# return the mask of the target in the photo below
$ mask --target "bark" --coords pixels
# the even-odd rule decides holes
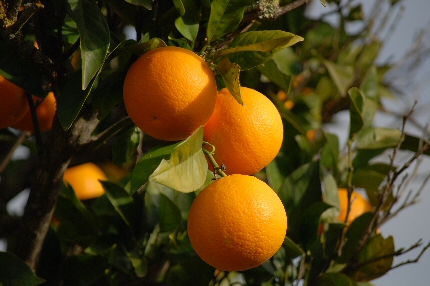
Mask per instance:
[[[44,240],[48,230],[62,186],[63,175],[72,157],[91,141],[91,134],[98,122],[95,115],[87,119],[81,118],[74,124],[70,130],[64,131],[57,120],[54,125],[50,138],[43,147],[41,152],[34,182],[27,202],[22,220],[21,228],[17,240],[18,242],[14,251],[16,255],[27,263],[31,269],[35,270],[43,245]]]

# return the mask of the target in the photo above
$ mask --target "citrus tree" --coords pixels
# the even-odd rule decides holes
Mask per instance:
[[[200,0],[159,1],[155,0],[0,0],[0,238],[7,242],[7,252],[0,252],[0,285],[371,285],[371,281],[399,266],[417,261],[429,246],[418,242],[407,249],[396,247],[392,235],[381,232],[382,225],[416,202],[423,187],[408,193],[408,184],[417,172],[419,159],[430,154],[428,136],[417,137],[407,133],[404,127],[414,111],[403,115],[402,124],[393,128],[375,126],[375,114],[384,110],[383,98],[398,96],[392,85],[383,79],[395,64],[377,64],[376,60],[384,43],[374,32],[377,20],[388,21],[391,12],[364,19],[361,5],[346,1],[316,1],[315,5],[331,6],[319,20],[306,18],[307,0]],[[350,119],[346,146],[325,127],[337,113],[347,111]],[[30,190],[22,217],[11,213],[6,206],[16,195]],[[394,264],[394,258],[416,248],[422,249],[416,259]],[[337,15],[339,22],[335,27],[325,21],[325,15]],[[348,25],[355,23],[361,28],[349,33]],[[384,1],[392,8],[400,1]],[[398,153],[407,154],[407,159],[399,160]]]

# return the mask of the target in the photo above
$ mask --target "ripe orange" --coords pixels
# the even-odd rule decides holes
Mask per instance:
[[[26,96],[25,91],[8,80],[0,75],[0,129],[9,127],[23,117],[28,110],[28,104]]]
[[[373,207],[370,202],[365,199],[361,194],[356,191],[353,191],[351,197],[351,201],[350,211],[348,216],[347,225],[348,225],[355,219],[362,214],[373,210]],[[340,206],[340,210],[338,218],[340,221],[345,222],[348,204],[347,189],[345,188],[339,188],[338,192],[339,194]]]
[[[218,179],[203,190],[196,198],[191,206],[188,218],[188,234],[193,247],[197,254],[208,264],[220,270],[229,271],[242,271],[259,266],[274,255],[280,248],[285,238],[287,227],[287,216],[283,205],[277,194],[264,182],[252,176],[236,174]]]
[[[137,126],[150,136],[161,140],[172,141],[183,140],[208,121],[215,107],[217,89],[215,77],[209,65],[201,58],[191,51],[176,47],[163,47],[154,49],[144,54],[130,67],[124,82],[124,101],[128,114]]]
[[[56,101],[53,92],[50,92],[37,108],[36,111],[38,118],[40,129],[43,132],[51,129],[55,114],[56,110]],[[24,131],[28,131],[34,134],[34,126],[30,110],[28,110],[24,116],[19,121],[11,126],[15,128]],[[35,104],[40,100],[35,97]]]
[[[215,146],[215,153],[214,158],[219,165],[224,164],[226,167],[226,174],[240,174],[251,175],[261,170],[271,162],[275,158],[279,151],[283,140],[283,126],[281,117],[275,105],[265,96],[257,91],[245,87],[241,87],[241,93],[244,104],[243,106],[236,101],[227,89],[221,90],[218,95],[215,110],[209,121],[204,128],[204,140]]]
[[[75,192],[77,197],[81,200],[96,198],[104,194],[104,190],[99,180],[107,180],[107,178],[103,171],[96,165],[90,162],[68,168],[65,172],[63,177],[64,181],[72,186]]]

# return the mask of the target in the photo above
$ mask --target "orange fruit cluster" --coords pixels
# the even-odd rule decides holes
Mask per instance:
[[[124,101],[128,114],[135,124],[144,132],[157,139],[169,141],[184,140],[200,127],[206,124],[214,110],[217,92],[217,87],[215,77],[209,65],[201,58],[191,51],[177,47],[163,47],[151,50],[140,57],[135,61],[128,71],[124,83]]]
[[[40,129],[41,132],[47,131],[51,129],[56,111],[56,100],[52,91],[40,102],[39,98],[34,97],[36,104],[39,104],[36,110],[37,115]],[[11,126],[17,129],[24,131],[28,131],[34,134],[34,125],[32,117],[30,110],[28,110],[23,117]]]
[[[343,222],[346,222],[347,225],[350,225],[356,218],[365,213],[373,210],[372,204],[367,200],[359,193],[357,191],[353,191],[351,195],[351,199],[349,203],[348,198],[348,192],[346,188],[339,188],[338,192],[339,196],[340,204],[340,209],[338,219]],[[346,218],[348,205],[351,202],[348,218]]]
[[[278,251],[284,240],[287,228],[287,217],[283,204],[275,192],[265,183],[251,176],[266,167],[277,155],[281,147],[283,139],[283,125],[281,117],[275,105],[264,95],[253,89],[241,87],[241,94],[244,105],[239,104],[226,88],[218,92],[214,75],[209,65],[201,58],[191,51],[176,47],[164,47],[154,49],[140,56],[131,66],[127,73],[124,83],[123,91],[125,107],[131,119],[145,133],[159,140],[176,141],[185,139],[194,133],[200,126],[204,126],[204,140],[215,148],[214,156],[216,163],[227,166],[227,173],[232,175],[218,179],[203,190],[196,198],[191,207],[188,219],[188,234],[195,251],[205,261],[217,269],[231,271],[241,271],[255,267],[266,261]]]
[[[283,139],[283,125],[281,117],[276,107],[266,96],[255,90],[241,86],[241,94],[244,104],[243,106],[238,103],[226,88],[220,91],[217,98],[215,110],[210,119],[204,128],[204,140],[215,146],[215,153],[214,157],[217,163],[226,165],[226,174],[240,174],[251,175],[256,173],[268,165],[277,155],[281,147]]]
[[[25,113],[29,110],[28,102],[26,96],[25,91],[8,80],[0,75],[0,100],[1,104],[0,109],[0,129],[9,127],[15,123],[23,117]]]
[[[90,162],[75,166],[69,168],[65,171],[63,179],[66,183],[71,185],[75,192],[78,199],[83,200],[91,199],[99,197],[104,194],[104,189],[100,181],[100,180],[104,181],[108,179],[105,174],[96,164]]]
[[[188,219],[188,234],[193,247],[199,256],[208,264],[220,270],[229,271],[242,271],[259,266],[274,255],[280,248],[285,238],[287,227],[287,217],[283,204],[277,195],[267,184],[252,176],[235,174],[217,180],[204,189],[196,198],[191,207]]]

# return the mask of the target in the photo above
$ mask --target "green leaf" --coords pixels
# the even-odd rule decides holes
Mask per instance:
[[[371,126],[375,115],[377,110],[376,104],[371,100],[365,97],[363,93],[358,89],[354,87],[348,90],[348,93],[351,101],[350,110],[350,136],[356,133],[362,129],[362,128],[366,128]]]
[[[215,59],[228,55],[231,62],[238,64],[242,70],[247,70],[264,63],[273,57],[274,54],[285,48],[293,45],[303,40],[304,39],[291,33],[278,30],[271,31],[252,31],[240,34],[229,44],[227,48],[219,51],[214,56]]]
[[[394,245],[394,240],[392,236],[387,237],[386,239],[381,236],[383,235],[377,234],[372,238],[360,252],[358,256],[357,269],[353,271],[350,275],[355,281],[369,281],[378,278],[382,276],[390,270],[394,259],[395,246]]]
[[[382,149],[358,149],[356,153],[356,155],[354,159],[353,164],[354,169],[358,169],[362,167],[367,165],[370,160],[380,155],[387,149],[384,148],[380,148]]]
[[[321,201],[322,192],[321,192],[319,161],[314,162],[303,165],[298,168],[286,178],[278,194],[286,209],[288,218],[288,226],[287,235],[295,242],[300,241],[299,238],[300,226],[303,219],[303,215],[310,206],[315,203]]]
[[[67,7],[68,13],[77,25],[80,36],[80,45],[82,61],[82,70],[84,71],[82,74],[82,90],[86,89],[91,81],[96,75],[103,63],[107,54],[110,43],[110,31],[105,17],[94,0],[68,0],[68,4]]]
[[[379,92],[378,75],[377,70],[375,66],[372,66],[366,74],[360,86],[360,91],[361,89],[366,96],[366,97],[370,99],[376,103],[380,100],[378,98]]]
[[[400,140],[401,136],[401,131],[397,129],[393,129],[380,127],[376,127],[374,128],[371,127],[360,130],[357,134],[357,149],[372,149],[389,148],[397,146]]]
[[[181,226],[181,212],[177,206],[165,195],[162,193],[160,193],[160,221],[159,219],[160,227],[160,231],[163,232],[170,232],[177,228]]]
[[[359,243],[367,229],[370,224],[373,215],[371,212],[367,212],[358,217],[354,220],[352,222],[349,226],[346,233],[345,238],[345,242],[341,250],[341,256],[335,261],[341,264],[348,263],[355,254]]]
[[[71,126],[77,117],[85,102],[89,94],[90,90],[82,90],[82,68],[73,74],[62,89],[59,96],[57,100],[57,114],[63,129],[68,130]]]
[[[301,219],[299,235],[301,243],[305,244],[305,249],[309,249],[312,243],[317,239],[320,225],[320,218],[323,213],[327,210],[333,207],[325,202],[319,201],[307,207],[303,213],[303,217]]]
[[[173,2],[178,11],[179,11],[180,17],[175,20],[175,25],[178,30],[184,37],[193,42],[194,42],[197,36],[199,28],[199,23],[200,19],[199,12],[196,6],[194,1],[190,0],[173,0]]]
[[[149,177],[160,164],[163,159],[168,159],[172,153],[179,143],[176,143],[168,146],[158,147],[153,149],[147,152],[140,160],[135,167],[132,174],[131,183],[131,189],[130,193],[133,194],[143,185],[148,182]]]
[[[134,5],[142,6],[147,9],[150,10],[152,10],[152,0],[125,0],[125,1]]]
[[[390,165],[381,163],[376,163],[371,165],[367,165],[360,168],[354,170],[352,181],[352,184],[357,187],[366,189],[366,190],[369,195],[370,200],[375,204],[379,201],[377,192],[380,185],[386,178],[390,170]]]
[[[46,95],[46,93],[42,88],[43,85],[42,80],[43,75],[38,69],[36,65],[31,61],[26,60],[20,56],[18,52],[4,41],[3,37],[0,37],[0,75],[1,75],[13,83],[30,93],[37,96],[42,97]]]
[[[108,262],[108,258],[100,255],[95,255],[87,254],[83,253],[75,256],[68,257],[64,262],[62,266],[63,271],[62,276],[64,282],[63,285],[95,285],[99,284],[101,278],[106,277],[106,271],[111,267]]]
[[[317,280],[315,284],[315,286],[355,286],[355,285],[354,281],[350,279],[347,275],[340,273],[323,273]]]
[[[421,147],[423,143],[424,143],[422,139],[411,135],[410,134],[406,134],[404,139],[400,147],[403,150],[408,150],[413,152],[417,152]],[[430,149],[428,149],[428,150],[424,152],[424,154],[430,156]]]
[[[67,185],[63,185],[57,204],[55,211],[55,217],[61,222],[59,227],[58,234],[59,238],[67,242],[81,245],[83,247],[90,245],[94,240],[98,232],[98,228],[95,216],[77,197],[71,186]]]
[[[241,21],[243,17],[245,8],[254,2],[250,0],[214,0],[211,4],[211,11],[208,22],[207,31],[207,40],[209,43],[222,37],[226,34],[234,30]]]
[[[196,132],[177,146],[174,150],[169,160],[162,160],[159,166],[155,170],[149,178],[149,180],[162,184],[175,190],[186,193],[192,192],[197,190],[205,183],[208,167],[206,159],[202,150],[203,138],[203,127],[200,127]]]
[[[353,67],[349,66],[342,66],[335,63],[327,60],[323,60],[323,63],[326,67],[329,74],[336,86],[339,92],[342,96],[345,95],[352,84],[354,80],[354,71]]]
[[[290,259],[293,259],[304,254],[305,252],[295,243],[288,237],[285,237],[285,239],[283,245],[284,248],[286,252],[286,257]]]
[[[240,84],[239,80],[240,72],[240,66],[229,61],[228,57],[225,57],[219,62],[217,66],[217,70],[221,75],[223,79],[226,86],[235,99],[237,100],[239,104],[243,105],[243,101],[241,97]]]
[[[141,134],[139,130],[133,122],[128,122],[131,124],[127,124],[122,131],[117,137],[113,144],[112,149],[113,149],[112,153],[113,159],[112,157],[112,162],[116,165],[120,165],[127,162],[130,162],[135,159],[135,154],[138,146],[140,142]]]
[[[280,70],[276,62],[272,59],[260,65],[259,64],[258,68],[260,72],[268,78],[274,83],[278,85],[282,90],[287,91],[289,90],[292,76],[287,74],[286,74]]]
[[[339,158],[339,140],[337,136],[337,135],[329,133],[325,131],[323,131],[324,138],[326,139],[326,142],[321,150],[321,162],[324,167],[334,170],[336,173],[338,168],[337,165]]]
[[[162,40],[158,38],[153,38],[145,42],[137,43],[134,41],[132,41],[136,44],[128,44],[128,41],[124,42],[124,44],[119,47],[118,50],[120,51],[124,51],[134,53],[132,54],[142,55],[148,51],[159,47],[163,47],[167,46],[165,42]]]
[[[338,211],[340,208],[340,204],[338,192],[338,186],[332,174],[327,171],[328,170],[322,167],[322,180],[324,188],[324,192],[323,201],[328,204],[335,207]]]
[[[105,193],[112,205],[123,220],[129,227],[133,228],[135,221],[135,208],[133,199],[130,194],[121,187],[114,183],[106,181],[102,181],[103,188],[105,189]]]
[[[39,285],[45,282],[45,280],[37,276],[26,263],[13,254],[6,252],[0,252],[0,285],[22,286],[26,286]]]
[[[142,256],[138,250],[135,250],[131,252],[126,253],[133,267],[135,273],[137,277],[142,278],[146,276],[147,274],[148,268],[148,264],[146,258]]]

